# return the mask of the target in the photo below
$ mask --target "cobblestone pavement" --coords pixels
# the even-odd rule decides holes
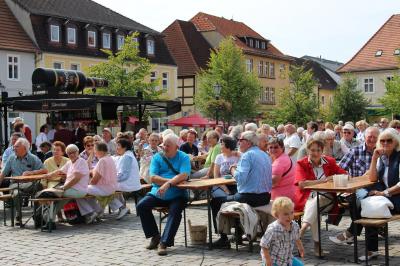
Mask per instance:
[[[255,246],[253,253],[248,252],[248,247],[243,245],[237,253],[233,244],[231,250],[210,250],[200,247],[184,247],[184,232],[182,223],[177,235],[174,247],[170,248],[168,256],[162,257],[158,256],[155,251],[149,251],[144,248],[147,242],[142,231],[140,221],[134,212],[120,221],[116,221],[114,214],[106,215],[102,223],[91,225],[57,225],[57,230],[51,233],[43,232],[33,229],[33,223],[29,222],[25,229],[0,226],[1,237],[2,241],[0,256],[1,265],[191,265],[260,265],[259,247]],[[304,243],[307,254],[305,260],[305,265],[352,265],[353,253],[353,246],[335,245],[327,239],[329,235],[334,235],[348,226],[349,218],[344,218],[339,227],[329,226],[329,232],[322,230],[323,248],[328,253],[324,259],[319,260],[312,255],[313,245],[310,239],[310,233],[306,233]],[[400,265],[400,227],[398,223],[392,223],[389,228],[390,240],[390,265]],[[191,220],[193,224],[207,224],[207,210],[203,209],[187,209],[187,218]],[[359,242],[359,253],[364,253],[364,239],[362,235]],[[371,261],[373,265],[384,264],[384,258],[382,254],[379,259]],[[383,241],[380,241],[380,252],[384,255]],[[214,234],[214,239],[218,238]]]

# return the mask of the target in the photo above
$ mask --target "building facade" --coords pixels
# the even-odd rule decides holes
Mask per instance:
[[[35,67],[35,62],[38,49],[33,43],[18,22],[4,0],[0,0],[0,82],[4,88],[3,90],[8,93],[8,97],[14,97],[23,94],[30,94],[32,85],[31,80],[31,75]],[[29,126],[35,131],[35,116],[33,113],[23,112],[9,112],[7,122],[10,128],[12,122],[15,117],[22,117]],[[4,132],[3,130],[4,124],[0,122],[0,143],[2,143],[4,139]]]
[[[353,75],[357,79],[358,87],[364,94],[366,98],[370,100],[370,104],[368,112],[370,120],[376,120],[380,115],[384,114],[383,107],[379,101],[380,98],[385,95],[386,90],[385,85],[385,81],[392,78],[396,74],[400,74],[399,65],[400,67],[400,14],[390,17],[383,25],[367,42],[347,63],[336,71],[342,76],[348,73]],[[392,114],[385,114],[389,116]]]
[[[124,38],[137,31],[138,35],[135,40],[139,43],[140,56],[148,58],[153,65],[152,72],[148,79],[155,79],[160,81],[159,88],[164,88],[166,92],[163,97],[169,99],[176,99],[177,76],[177,67],[164,42],[161,34],[137,22],[123,16],[103,6],[92,1],[68,0],[50,0],[45,2],[24,0],[5,0],[20,24],[33,42],[40,50],[36,58],[35,66],[48,68],[87,71],[90,67],[106,60],[108,55],[101,50],[109,50],[115,53],[119,51],[124,43]],[[43,120],[38,122],[43,123]]]

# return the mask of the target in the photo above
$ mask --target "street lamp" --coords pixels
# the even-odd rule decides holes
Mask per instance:
[[[216,99],[218,101],[219,99],[222,86],[218,83],[217,82],[214,86],[214,90]],[[218,116],[219,106],[217,106],[216,109],[216,127],[218,124]],[[218,105],[218,102],[217,103]]]
[[[3,126],[2,119],[1,119],[4,114],[2,111],[3,106],[1,104],[0,109],[0,144],[1,150],[5,150],[2,148],[5,147],[8,143],[4,143],[6,144],[3,146]],[[1,101],[2,103],[4,99],[7,93],[6,94],[6,89],[4,85],[3,85],[0,80],[0,89],[1,97]],[[5,128],[7,125],[7,118],[5,115],[4,118]],[[7,139],[7,136],[4,136],[6,139]],[[7,140],[5,141],[7,142]]]

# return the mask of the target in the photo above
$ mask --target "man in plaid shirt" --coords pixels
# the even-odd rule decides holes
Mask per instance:
[[[339,164],[340,167],[348,171],[349,175],[353,177],[361,176],[365,174],[369,169],[373,153],[376,146],[377,140],[380,132],[377,127],[368,127],[365,132],[365,143],[356,147],[352,148],[342,159]],[[345,231],[334,237],[332,236],[328,238],[335,243],[339,244],[344,243],[349,243],[353,242],[354,223],[352,222],[349,228]],[[349,208],[352,221],[356,220],[361,218],[360,209],[357,213],[353,213],[353,207],[351,201]],[[366,189],[360,189],[356,191],[357,195],[357,199],[360,200],[367,196],[368,191],[367,193]],[[362,226],[358,224],[357,229],[357,235],[360,235],[362,230]]]

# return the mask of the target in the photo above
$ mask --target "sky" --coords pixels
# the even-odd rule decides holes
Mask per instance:
[[[345,63],[352,57],[393,14],[400,14],[400,0],[394,0],[257,0],[248,0],[244,1],[232,0],[140,0],[94,0],[97,2],[113,10],[153,29],[161,32],[176,19],[189,20],[200,11],[206,13],[243,22],[274,44],[279,50],[288,55],[300,57],[304,55],[311,55]]]

